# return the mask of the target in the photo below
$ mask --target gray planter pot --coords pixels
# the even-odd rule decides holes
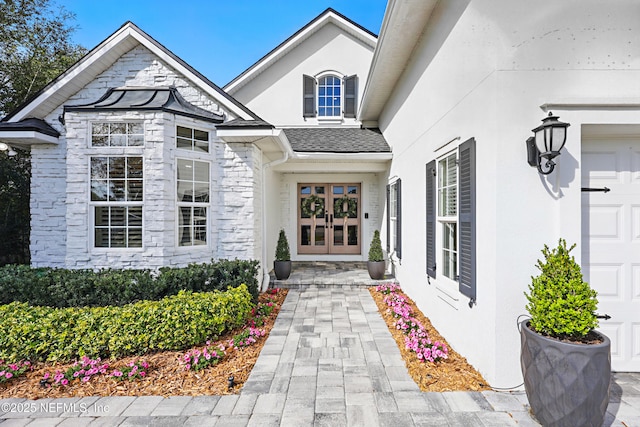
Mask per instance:
[[[291,260],[287,261],[274,261],[274,271],[275,275],[278,280],[285,280],[289,278],[291,271]]]
[[[371,279],[376,280],[380,280],[384,278],[386,265],[385,261],[368,261],[367,264],[368,272]]]
[[[521,365],[526,392],[533,414],[545,427],[586,426],[601,427],[609,401],[609,390],[611,374],[610,341],[605,335],[599,334],[603,340],[601,344],[590,345],[567,343],[543,336],[531,330],[528,326],[529,320],[521,322]]]

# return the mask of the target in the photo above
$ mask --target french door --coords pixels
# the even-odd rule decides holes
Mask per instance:
[[[361,184],[298,184],[298,219],[297,246],[299,254],[361,254],[361,227],[360,220],[361,198]]]

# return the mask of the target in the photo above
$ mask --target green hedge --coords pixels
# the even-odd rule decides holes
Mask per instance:
[[[216,290],[224,290],[246,284],[255,300],[258,295],[258,261],[230,260],[221,260],[210,263],[200,264],[192,264],[182,268],[161,268],[159,273],[143,270],[104,269],[99,271],[44,268],[33,268],[21,265],[12,265],[0,267],[0,304],[7,304],[15,301],[24,302],[38,306],[60,307],[107,306],[120,306],[137,301],[150,300],[158,300],[164,297],[177,294],[181,290],[196,292],[208,292]]]
[[[179,350],[201,344],[245,323],[253,306],[252,298],[244,284],[224,292],[193,293],[188,291],[181,291],[176,295],[157,301],[143,301],[118,307],[53,308],[31,306],[27,303],[17,302],[0,306],[0,360],[69,361],[85,355],[92,358],[121,357],[131,355],[138,355],[157,350]]]

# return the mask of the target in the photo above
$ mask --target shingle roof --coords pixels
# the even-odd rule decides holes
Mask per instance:
[[[312,128],[293,128],[283,129],[292,147],[293,151],[300,152],[319,152],[342,153],[363,153],[390,152],[391,150],[379,129],[351,128],[331,128],[316,127]]]
[[[221,114],[218,114],[198,107],[191,104],[182,97],[175,87],[154,87],[132,88],[127,87],[121,88],[110,89],[98,100],[90,104],[78,105],[68,105],[64,107],[65,111],[93,111],[138,110],[143,111],[156,110],[160,110],[193,118],[201,119],[215,123],[221,123],[225,117]]]
[[[275,127],[267,122],[263,120],[251,120],[239,119],[235,119],[220,124],[216,126],[217,128],[234,129],[245,129],[266,128],[270,129]]]

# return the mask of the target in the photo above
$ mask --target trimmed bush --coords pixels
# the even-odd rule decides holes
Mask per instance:
[[[210,263],[200,264],[192,264],[182,268],[163,267],[158,274],[145,270],[106,269],[97,271],[43,268],[33,268],[21,265],[11,265],[0,268],[0,304],[6,304],[16,301],[23,302],[38,306],[61,307],[106,306],[120,306],[138,301],[149,300],[158,300],[167,296],[175,295],[182,290],[196,292],[222,291],[246,284],[252,296],[257,300],[258,292],[258,261],[230,260],[221,260]]]
[[[181,291],[176,295],[167,297],[159,301],[144,301],[117,307],[54,308],[31,306],[27,303],[15,302],[0,307],[0,360],[69,361],[84,356],[92,358],[120,357],[145,354],[150,351],[163,350],[180,350],[215,339],[224,333],[245,323],[253,307],[252,298],[244,284],[223,292],[194,293],[189,291]]]

